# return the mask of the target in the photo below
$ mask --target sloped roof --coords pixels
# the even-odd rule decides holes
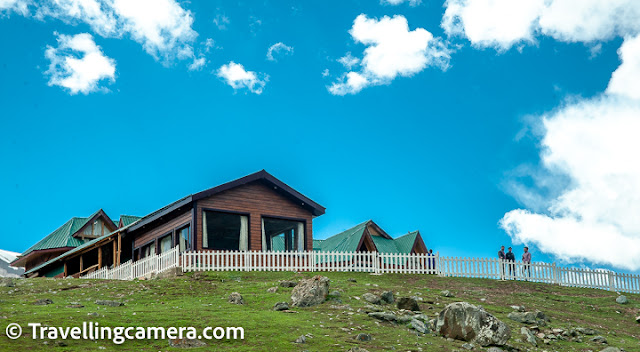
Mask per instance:
[[[378,252],[381,253],[401,253],[396,245],[396,244],[395,240],[391,239],[391,240],[377,236],[371,236]]]
[[[85,241],[81,239],[73,237],[74,234],[84,226],[93,215],[86,218],[82,217],[75,217],[69,220],[64,224],[25,251],[21,256],[25,256],[34,251],[38,250],[67,247],[76,247],[84,243]]]
[[[394,242],[399,253],[410,253],[416,240],[417,234],[418,236],[418,231],[414,231],[407,234],[394,239]]]
[[[323,240],[321,242],[317,243],[320,247],[316,250],[316,244],[314,240],[314,250],[330,252],[356,252],[367,225],[372,220],[368,220],[342,232]]]
[[[142,217],[137,216],[125,215],[121,215],[120,218],[118,225],[119,225],[120,222],[122,222],[122,227],[129,225],[142,218]]]

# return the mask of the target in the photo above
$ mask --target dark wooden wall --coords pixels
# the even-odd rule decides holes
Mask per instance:
[[[202,209],[215,209],[236,212],[249,213],[249,250],[261,250],[262,244],[262,232],[261,217],[266,216],[299,219],[305,221],[306,250],[312,250],[312,214],[302,207],[259,181],[258,181],[231,189],[197,201],[196,221],[198,229],[195,229],[197,249],[202,251]]]
[[[174,218],[157,226],[153,227],[149,227],[148,229],[143,229],[136,234],[134,242],[134,248],[137,248],[172,231],[176,228],[190,223],[192,216],[191,210],[189,208],[188,210]]]

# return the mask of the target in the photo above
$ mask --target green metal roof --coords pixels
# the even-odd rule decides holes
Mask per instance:
[[[28,249],[21,255],[23,257],[36,250],[40,250],[67,247],[76,247],[86,242],[87,241],[72,236],[82,228],[93,215],[87,218],[75,217],[71,219]]]
[[[121,215],[120,217],[120,221],[118,222],[122,222],[122,225],[123,227],[131,224],[141,219],[142,217],[137,216],[125,215]]]
[[[364,222],[333,236],[330,237],[317,244],[320,246],[316,250],[316,244],[314,240],[314,250],[329,252],[356,252],[367,225],[372,220],[368,220]]]
[[[322,247],[324,240],[321,240],[313,239],[313,250],[316,251],[320,251]]]
[[[414,231],[393,240],[396,246],[399,253],[411,253],[411,251],[415,242],[418,232],[419,231]]]
[[[395,240],[391,239],[387,239],[379,236],[371,236],[378,252],[381,253],[401,253],[397,248]]]

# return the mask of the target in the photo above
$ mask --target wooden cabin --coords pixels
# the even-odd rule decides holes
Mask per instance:
[[[186,196],[110,233],[92,240],[28,271],[29,276],[43,276],[54,266],[62,266],[65,270],[56,276],[79,276],[105,266],[116,266],[131,259],[138,260],[155,253],[161,253],[177,246],[181,251],[194,250],[232,250],[237,251],[270,250],[281,243],[284,250],[298,251],[313,250],[313,219],[325,213],[326,209],[263,170],[258,172],[204,191]]]

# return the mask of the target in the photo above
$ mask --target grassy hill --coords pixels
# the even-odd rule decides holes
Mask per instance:
[[[542,284],[401,274],[374,275],[363,273],[323,273],[331,279],[330,291],[340,291],[340,302],[335,299],[311,308],[293,308],[297,313],[276,312],[271,309],[276,302],[289,301],[292,288],[279,287],[277,293],[268,293],[266,289],[278,285],[278,280],[295,280],[311,277],[313,273],[268,272],[209,272],[185,275],[177,278],[134,281],[27,279],[15,280],[15,287],[0,287],[0,351],[32,350],[81,351],[104,349],[130,351],[170,351],[179,349],[168,346],[168,340],[127,341],[120,346],[108,341],[65,340],[64,342],[33,340],[28,323],[35,322],[51,326],[81,326],[83,322],[97,322],[102,326],[193,326],[199,328],[210,326],[242,326],[245,331],[245,340],[208,340],[209,346],[193,350],[220,350],[226,349],[268,351],[345,351],[356,345],[371,351],[461,351],[462,342],[431,335],[420,335],[405,326],[376,321],[360,310],[367,304],[359,297],[366,292],[377,293],[391,289],[397,296],[422,296],[421,310],[434,318],[447,303],[466,301],[483,307],[510,326],[512,330],[510,345],[521,350],[544,351],[599,351],[607,346],[590,341],[586,335],[582,342],[558,341],[535,348],[521,340],[520,329],[523,325],[507,318],[511,305],[523,305],[529,310],[541,310],[552,320],[546,328],[582,327],[594,329],[608,340],[608,345],[640,352],[640,325],[634,321],[640,313],[640,295],[627,295],[630,304],[622,305],[615,302],[616,293],[599,290],[571,288]],[[10,341],[5,334],[5,326],[15,322],[23,326],[23,337]],[[227,302],[228,295],[236,290],[244,296],[245,305],[234,305]],[[123,301],[124,306],[111,307],[94,304],[99,299]],[[372,341],[358,342],[354,338],[360,332],[371,334]],[[304,345],[293,343],[299,335],[311,334]],[[54,303],[47,305],[33,305],[37,299],[50,299]],[[442,297],[440,291],[446,289],[455,294],[453,298]],[[66,307],[78,302],[83,308]],[[384,310],[394,310],[395,306],[387,305]],[[475,351],[487,350],[476,345]]]

